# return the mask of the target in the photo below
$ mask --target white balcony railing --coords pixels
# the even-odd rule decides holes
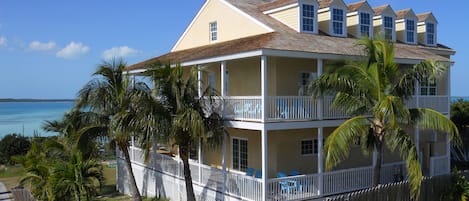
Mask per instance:
[[[359,168],[348,169],[330,172],[323,173],[324,178],[323,191],[324,189],[323,195],[329,195],[352,191],[367,188],[371,186],[372,182],[372,167],[363,167]]]
[[[313,99],[309,96],[275,96],[273,97],[269,97],[268,106],[268,119],[271,120],[281,119],[290,120],[316,120],[318,116],[317,115],[317,101]]]

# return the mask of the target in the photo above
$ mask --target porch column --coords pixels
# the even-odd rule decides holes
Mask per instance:
[[[323,150],[323,127],[319,127],[318,130],[318,168],[318,186],[318,194],[321,195],[323,194]]]
[[[268,139],[266,126],[264,125],[261,131],[262,154],[262,199],[263,201],[267,201],[268,187],[267,183],[268,181],[268,152],[267,154],[268,146]]]
[[[417,152],[418,158],[421,166],[422,165],[423,158],[422,160],[421,156],[422,157],[420,153],[420,148],[419,150],[420,142],[419,138],[420,132],[419,134],[419,129],[417,126],[414,130],[414,139]],[[415,104],[416,108],[419,108],[419,104],[420,88],[420,84],[416,79],[415,90]]]
[[[261,131],[261,137],[262,159],[262,200],[265,201],[267,200],[268,188],[267,190],[268,172],[268,167],[267,142],[268,139],[267,134],[267,130],[265,124],[264,124]],[[268,95],[267,70],[267,56],[261,56],[261,63],[260,61],[261,69],[261,101],[262,107],[261,118],[261,122],[265,123],[267,116],[267,99]]]
[[[222,152],[222,167],[223,179],[222,190],[223,198],[221,199],[225,200],[226,185],[227,177],[227,169],[226,165],[227,159],[226,152],[227,146],[226,148],[227,135],[225,130],[223,130],[223,135]]]
[[[263,56],[265,55],[261,56],[261,100],[262,109],[261,116],[261,122],[265,122],[267,117],[267,107],[268,91],[267,72],[267,56]]]
[[[131,151],[131,155],[130,153],[131,157],[131,161],[134,161],[135,159],[135,150],[134,152],[135,148],[135,144],[134,137],[133,135],[131,138],[131,146],[132,144]]]
[[[221,101],[223,101],[222,108],[222,114],[219,114],[224,118],[225,116],[225,109],[224,105],[225,105],[224,101],[224,97],[228,94],[226,93],[227,91],[226,68],[226,62],[224,61],[222,61],[220,65],[221,84],[221,94],[222,98]]]
[[[201,137],[199,137],[198,142],[198,182],[201,182],[202,180],[202,169],[201,167],[203,158],[202,157],[202,141]],[[202,80],[203,76],[201,67],[200,65],[196,68],[198,68],[198,75],[197,73],[198,79],[198,94],[199,98],[201,98],[203,94],[203,85]]]
[[[324,136],[323,131],[323,127],[319,127],[317,132],[318,138],[318,159],[317,157],[318,165],[317,169],[318,177],[318,194],[321,195],[323,194],[323,166],[324,168],[323,162],[324,164],[323,157],[323,142]],[[323,97],[322,97],[318,99],[317,100],[317,116],[318,120],[322,120],[323,118]],[[323,59],[317,59],[317,74],[319,78],[323,73]]]

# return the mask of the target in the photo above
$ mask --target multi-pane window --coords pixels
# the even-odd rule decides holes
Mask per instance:
[[[370,36],[371,18],[369,13],[360,13],[360,32],[361,36]]]
[[[241,171],[246,171],[246,170],[248,166],[248,141],[243,139],[233,138],[232,141],[232,161],[233,169]]]
[[[209,24],[210,36],[210,40],[212,41],[216,41],[218,37],[217,36],[217,22],[215,21],[210,23]]]
[[[384,38],[387,40],[392,40],[393,38],[393,30],[394,22],[393,18],[388,16],[384,16]]]
[[[344,11],[340,9],[333,9],[332,12],[332,18],[333,34],[339,35],[343,35],[344,31],[343,29],[344,21]]]
[[[406,41],[409,43],[414,43],[415,41],[415,21],[413,20],[406,20],[405,24],[406,26]]]
[[[435,43],[435,27],[433,23],[427,23],[426,26],[426,36],[427,44],[430,45],[436,44]]]
[[[315,10],[314,5],[307,4],[303,4],[302,7],[302,30],[305,31],[310,32],[314,32],[314,14]]]
[[[425,96],[435,96],[437,92],[437,88],[436,81],[435,79],[423,79],[423,80],[420,84],[420,95]]]
[[[319,152],[319,148],[318,139],[303,139],[305,140],[301,140],[301,155],[307,155],[318,154]],[[323,142],[324,144],[324,139]]]

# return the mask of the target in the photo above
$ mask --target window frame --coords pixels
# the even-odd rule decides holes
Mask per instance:
[[[214,42],[218,40],[218,25],[217,21],[213,21],[209,23],[209,40],[212,42]]]
[[[249,160],[249,143],[247,138],[233,137],[232,136],[230,141],[231,143],[231,165],[233,170],[241,171],[245,172],[249,165],[248,158]],[[241,158],[242,157],[241,150],[241,141],[245,141],[246,143],[246,166],[244,167],[242,167]],[[238,156],[237,167],[235,167],[235,150],[234,141],[237,140],[238,142]]]
[[[431,22],[426,22],[425,25],[425,43],[430,46],[435,46],[436,44],[436,27],[435,23]],[[429,29],[429,25],[431,25],[433,30],[432,31],[430,34]],[[429,41],[431,38],[432,43],[429,43]],[[428,36],[432,35],[431,36],[431,37]]]
[[[384,39],[388,40],[392,41],[394,41],[394,30],[395,24],[394,17],[390,16],[388,16],[384,15],[383,17],[382,15],[382,21],[383,35]],[[391,25],[391,27],[385,26],[387,25],[386,20],[386,19],[390,19]],[[388,39],[387,36],[387,31],[390,31],[390,38]]]
[[[329,11],[330,13],[330,31],[331,35],[336,36],[345,36],[346,34],[346,11],[343,10],[345,9],[331,7]],[[342,13],[341,17],[342,19],[343,20],[339,21],[334,18],[335,16],[335,11],[341,11]],[[337,23],[341,24],[340,29],[342,33],[335,33],[335,24]],[[340,16],[339,14],[338,16]]]
[[[360,36],[362,37],[366,36],[363,34],[366,33],[362,31],[362,27],[367,27],[368,29],[367,37],[372,37],[373,25],[372,27],[373,18],[372,14],[371,14],[367,12],[359,12],[358,17],[359,25],[359,29],[358,31]],[[363,24],[362,17],[363,17],[362,14],[364,15],[368,15],[369,24]]]
[[[307,91],[310,82],[318,78],[318,76],[317,72],[309,71],[311,72],[305,71],[300,71],[302,72],[298,72],[298,86],[297,84],[298,90],[298,95],[301,96],[305,96],[309,95],[308,90]],[[303,76],[306,75],[308,76]]]
[[[438,91],[437,80],[434,78],[430,80],[425,78],[419,83],[419,95],[422,96],[438,96]],[[425,94],[422,93],[424,90]],[[433,92],[432,90],[433,88]]]
[[[405,39],[407,43],[415,44],[417,40],[416,34],[417,30],[416,31],[417,25],[417,21],[413,19],[405,19]],[[410,23],[412,25],[413,29],[414,30],[410,30],[409,27]],[[409,36],[412,36],[412,41],[409,40]]]
[[[303,156],[311,156],[318,155],[320,150],[319,149],[319,142],[318,138],[305,138],[300,140],[300,155]],[[304,154],[303,147],[303,142],[308,142],[306,141],[311,141],[311,152],[305,153]],[[325,142],[325,137],[323,140],[323,147]]]
[[[299,22],[300,20],[300,27],[299,25],[300,32],[313,33],[317,33],[317,25],[318,27],[317,20],[317,10],[318,5],[317,4],[309,3],[303,3],[300,5],[299,18],[300,16]],[[313,11],[312,16],[305,16],[305,7],[308,6],[312,7]],[[307,20],[312,20],[312,30],[306,30],[305,27],[305,21]]]

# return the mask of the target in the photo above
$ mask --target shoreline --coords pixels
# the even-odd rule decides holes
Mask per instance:
[[[26,103],[43,102],[75,102],[75,99],[0,99],[0,103],[22,103],[20,102]]]

